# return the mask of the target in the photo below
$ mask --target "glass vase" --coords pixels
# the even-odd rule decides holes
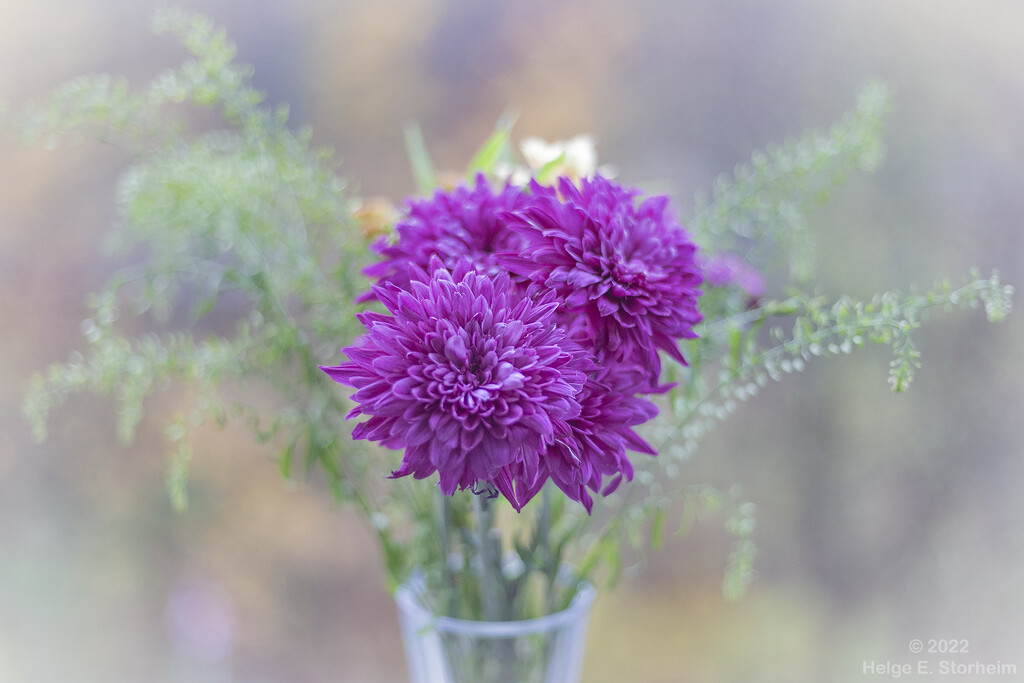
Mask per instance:
[[[398,588],[395,595],[397,603],[411,683],[580,683],[590,610],[597,591],[589,584],[583,583],[565,610],[538,618],[518,621],[476,621],[435,615],[424,606],[422,581],[414,579]]]

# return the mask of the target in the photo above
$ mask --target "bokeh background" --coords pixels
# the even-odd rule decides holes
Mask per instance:
[[[862,296],[996,266],[1010,284],[1024,283],[1024,6],[1016,0],[690,1],[265,0],[253,2],[183,0],[227,28],[271,102],[290,102],[294,123],[314,126],[317,141],[334,147],[363,194],[399,198],[413,189],[401,139],[403,125],[418,120],[439,165],[460,169],[505,110],[518,111],[517,133],[554,139],[589,132],[626,182],[672,195],[679,216],[689,216],[695,192],[763,145],[836,120],[870,77],[890,84],[896,97],[886,133],[888,162],[873,176],[856,178],[811,217],[819,236],[821,290]],[[394,607],[383,585],[380,558],[362,521],[336,505],[318,481],[285,485],[271,459],[239,431],[203,433],[192,480],[204,493],[185,515],[172,513],[164,493],[165,447],[159,426],[180,399],[170,391],[151,400],[140,437],[128,447],[116,442],[111,403],[92,397],[75,398],[53,416],[50,440],[36,445],[19,411],[29,375],[81,346],[85,293],[97,290],[117,263],[101,248],[115,215],[113,183],[129,161],[120,151],[94,143],[30,149],[2,129],[0,145],[0,682],[377,682],[406,680]],[[712,437],[683,473],[687,479],[727,487],[737,482],[758,508],[758,578],[744,601],[728,603],[719,590],[729,540],[717,520],[666,546],[596,604],[584,677],[586,681],[818,682],[863,680],[865,662],[913,662],[910,639],[947,638],[969,640],[969,661],[1013,663],[1024,681],[1024,522],[1022,446],[1024,314],[995,327],[971,310],[939,318],[917,336],[925,366],[907,395],[889,394],[885,348],[818,363],[764,392]],[[147,30],[155,0],[0,0],[0,97],[12,110],[81,72],[111,71],[141,82],[184,57],[174,41]]]

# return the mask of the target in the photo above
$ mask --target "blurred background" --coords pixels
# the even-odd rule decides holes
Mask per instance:
[[[1024,283],[1024,6],[1016,0],[864,0],[857,2],[719,0],[524,0],[506,3],[466,0],[268,0],[245,2],[184,0],[226,27],[271,103],[289,102],[294,124],[313,126],[316,141],[334,147],[361,193],[399,198],[413,190],[401,138],[404,124],[418,120],[438,165],[460,169],[506,109],[518,112],[517,134],[557,139],[588,132],[624,182],[672,195],[679,217],[690,215],[694,193],[765,144],[832,122],[853,105],[858,86],[875,77],[894,89],[885,165],[875,175],[854,177],[832,202],[815,212],[822,292],[860,296],[996,266],[1011,285]],[[379,682],[407,680],[394,607],[384,587],[377,548],[359,517],[338,507],[316,481],[285,485],[271,459],[241,431],[203,433],[193,465],[193,485],[204,492],[184,515],[172,513],[164,491],[165,445],[159,424],[180,399],[171,392],[153,398],[139,439],[125,447],[114,438],[114,409],[105,399],[76,397],[52,416],[50,440],[34,444],[19,408],[28,377],[81,346],[86,292],[98,290],[117,263],[101,247],[115,213],[114,183],[130,159],[99,143],[28,149],[4,129],[0,145],[0,682]],[[716,519],[675,540],[596,603],[584,676],[586,681],[818,682],[863,680],[865,662],[913,662],[910,639],[950,638],[969,641],[969,661],[1014,663],[1024,681],[1024,472],[1021,418],[1024,413],[1024,311],[991,326],[977,310],[935,318],[917,337],[924,365],[908,395],[891,395],[886,384],[887,348],[820,363],[763,392],[706,442],[682,476],[726,488],[737,482],[758,509],[758,577],[745,600],[726,602],[719,586],[730,541]],[[0,100],[13,110],[81,72],[110,71],[141,83],[184,58],[180,46],[147,28],[156,0],[0,0]]]

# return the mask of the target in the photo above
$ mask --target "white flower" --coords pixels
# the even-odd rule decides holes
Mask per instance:
[[[577,186],[582,179],[592,179],[596,174],[608,178],[613,178],[618,174],[614,168],[608,165],[598,166],[595,140],[591,135],[581,134],[567,140],[561,140],[550,143],[538,137],[531,137],[523,139],[520,144],[520,149],[526,165],[503,163],[495,164],[494,175],[500,180],[507,180],[512,184],[518,186],[527,185],[533,177],[543,184],[551,183],[558,177],[567,177]]]
[[[576,181],[582,178],[592,178],[597,170],[597,156],[594,138],[585,134],[576,136],[571,139],[549,143],[540,138],[532,137],[523,140],[519,147],[531,170],[536,171],[543,169],[552,177],[567,176]],[[548,168],[549,164],[555,164]]]

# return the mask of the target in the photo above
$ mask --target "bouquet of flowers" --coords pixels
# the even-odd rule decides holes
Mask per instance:
[[[191,428],[206,421],[247,420],[259,441],[274,444],[282,472],[291,477],[297,459],[324,472],[335,496],[361,510],[380,541],[392,590],[414,578],[432,614],[499,622],[548,615],[564,609],[601,570],[613,581],[628,550],[660,544],[670,507],[677,499],[725,511],[736,540],[724,582],[728,593],[739,593],[752,576],[752,505],[702,484],[676,483],[701,436],[771,381],[803,368],[811,358],[842,355],[871,342],[893,347],[889,381],[897,392],[907,387],[919,360],[911,337],[928,310],[982,305],[991,321],[1009,311],[1011,288],[973,271],[959,284],[943,283],[925,294],[884,293],[865,301],[823,298],[810,283],[811,237],[801,217],[807,208],[824,200],[849,172],[878,165],[886,89],[866,86],[853,111],[826,134],[813,133],[761,154],[719,181],[683,228],[664,196],[645,197],[597,164],[593,143],[585,137],[551,145],[532,138],[513,151],[510,123],[501,123],[456,182],[440,182],[417,128],[406,132],[418,193],[400,207],[351,195],[325,152],[309,148],[310,135],[289,130],[286,109],[266,109],[225,36],[203,18],[169,10],[158,15],[157,28],[177,34],[193,56],[140,90],[107,76],[77,78],[20,120],[27,138],[96,134],[133,152],[135,160],[121,184],[122,243],[145,255],[92,300],[93,315],[83,325],[87,348],[35,379],[25,409],[42,438],[48,413],[73,391],[113,392],[119,404],[119,433],[127,441],[141,418],[143,397],[175,378],[195,389],[195,409],[172,417],[166,429],[172,448],[167,487],[178,506],[186,505]],[[182,103],[218,109],[228,129],[192,135],[167,119]],[[226,297],[246,302],[231,334],[196,335],[192,327]],[[131,337],[117,328],[127,311],[152,320],[153,332]],[[239,387],[275,400],[246,401]],[[355,390],[348,398],[327,377]]]

